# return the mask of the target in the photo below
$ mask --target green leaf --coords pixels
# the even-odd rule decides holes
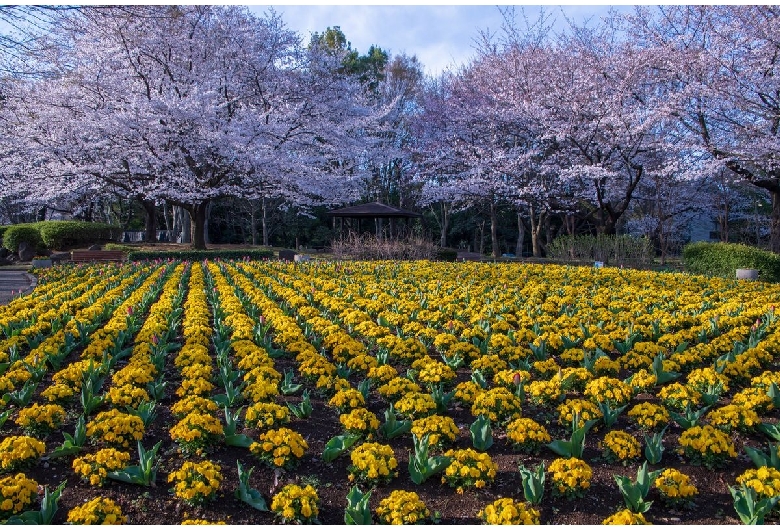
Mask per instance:
[[[572,458],[572,444],[570,441],[560,440],[556,440],[551,442],[546,445],[552,451],[560,456],[563,456],[568,458]]]
[[[780,429],[777,424],[772,424],[762,423],[758,426],[758,430],[760,431],[775,441],[780,442]]]
[[[470,425],[470,431],[474,448],[480,451],[485,451],[493,445],[493,441],[491,424],[490,419],[483,415],[479,415],[475,421]]]
[[[267,504],[259,491],[253,488],[249,487],[248,481],[251,474],[254,470],[252,467],[249,471],[245,471],[240,461],[237,461],[237,466],[239,477],[239,486],[234,493],[234,497],[260,511],[269,511]]]
[[[360,439],[360,435],[354,435],[348,434],[346,435],[341,435],[333,437],[327,442],[322,456],[325,462],[331,462],[340,456],[352,446],[356,441]]]
[[[252,444],[254,440],[248,436],[243,434],[233,434],[235,435],[225,436],[225,444],[229,446],[245,448],[249,448]]]
[[[545,462],[543,460],[534,472],[521,465],[519,467],[519,472],[521,476],[523,488],[523,493],[526,501],[534,505],[538,505],[542,502],[544,494],[544,488],[546,475],[545,470]]]
[[[369,502],[372,492],[371,490],[364,494],[357,486],[353,486],[347,496],[347,506],[345,510],[344,520],[346,525],[369,525],[373,523],[371,513],[369,506]]]
[[[757,495],[753,488],[743,485],[738,488],[728,487],[734,501],[734,508],[743,524],[750,525],[764,524],[764,518],[774,507],[780,499],[780,496],[762,499],[757,502]]]

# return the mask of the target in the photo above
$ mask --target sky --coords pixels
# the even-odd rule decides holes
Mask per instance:
[[[281,16],[288,28],[297,32],[308,42],[310,35],[315,32],[323,33],[328,27],[339,26],[354,49],[363,55],[372,44],[377,45],[392,55],[403,54],[416,55],[428,75],[438,75],[449,67],[455,67],[468,62],[475,52],[475,45],[483,32],[500,33],[505,20],[501,11],[509,6],[483,5],[318,5],[277,5],[269,6],[253,5],[249,8],[261,15],[271,7]],[[565,27],[567,17],[579,23],[591,19],[591,24],[596,24],[602,16],[606,15],[611,6],[603,5],[545,5],[544,9],[554,17],[557,29]],[[530,18],[536,19],[541,6],[526,5],[515,7],[517,16],[521,6]],[[612,6],[623,11],[632,9],[627,5]]]

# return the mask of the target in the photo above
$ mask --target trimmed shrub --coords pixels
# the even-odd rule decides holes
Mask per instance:
[[[124,244],[114,243],[108,243],[103,246],[104,250],[116,250],[126,252],[130,252],[137,251],[138,247]]]
[[[762,249],[741,244],[697,242],[689,244],[684,247],[682,257],[685,268],[689,273],[711,276],[717,276],[731,279],[735,278],[735,269],[755,269],[759,271],[759,280],[770,282],[780,282],[780,255]]]
[[[436,259],[439,261],[452,262],[456,261],[457,257],[457,250],[449,248],[438,248]]]
[[[19,224],[8,227],[3,234],[3,246],[10,251],[15,253],[18,252],[20,244],[23,242],[35,247],[37,251],[45,250],[45,245],[37,228],[31,224]]]
[[[2,242],[5,231],[13,225],[0,225],[0,242]]]
[[[103,223],[97,223],[81,221],[43,221],[32,224],[39,230],[42,239],[47,247],[56,250],[63,250],[70,247],[117,240],[121,233],[120,227]]]
[[[225,260],[240,260],[244,259],[259,260],[270,259],[274,257],[273,251],[266,249],[238,249],[234,250],[193,250],[171,251],[137,251],[128,253],[128,261],[166,260],[170,259],[177,260],[197,261],[222,259]]]

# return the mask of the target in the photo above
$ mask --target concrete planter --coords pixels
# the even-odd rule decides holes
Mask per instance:
[[[755,269],[736,269],[736,278],[746,280],[758,280],[759,271]]]
[[[52,266],[52,260],[50,259],[33,259],[31,262],[32,267],[35,268],[48,268]]]

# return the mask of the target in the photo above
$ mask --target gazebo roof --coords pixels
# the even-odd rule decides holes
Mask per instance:
[[[336,217],[359,218],[421,218],[421,214],[375,202],[372,202],[329,211],[328,214]]]

